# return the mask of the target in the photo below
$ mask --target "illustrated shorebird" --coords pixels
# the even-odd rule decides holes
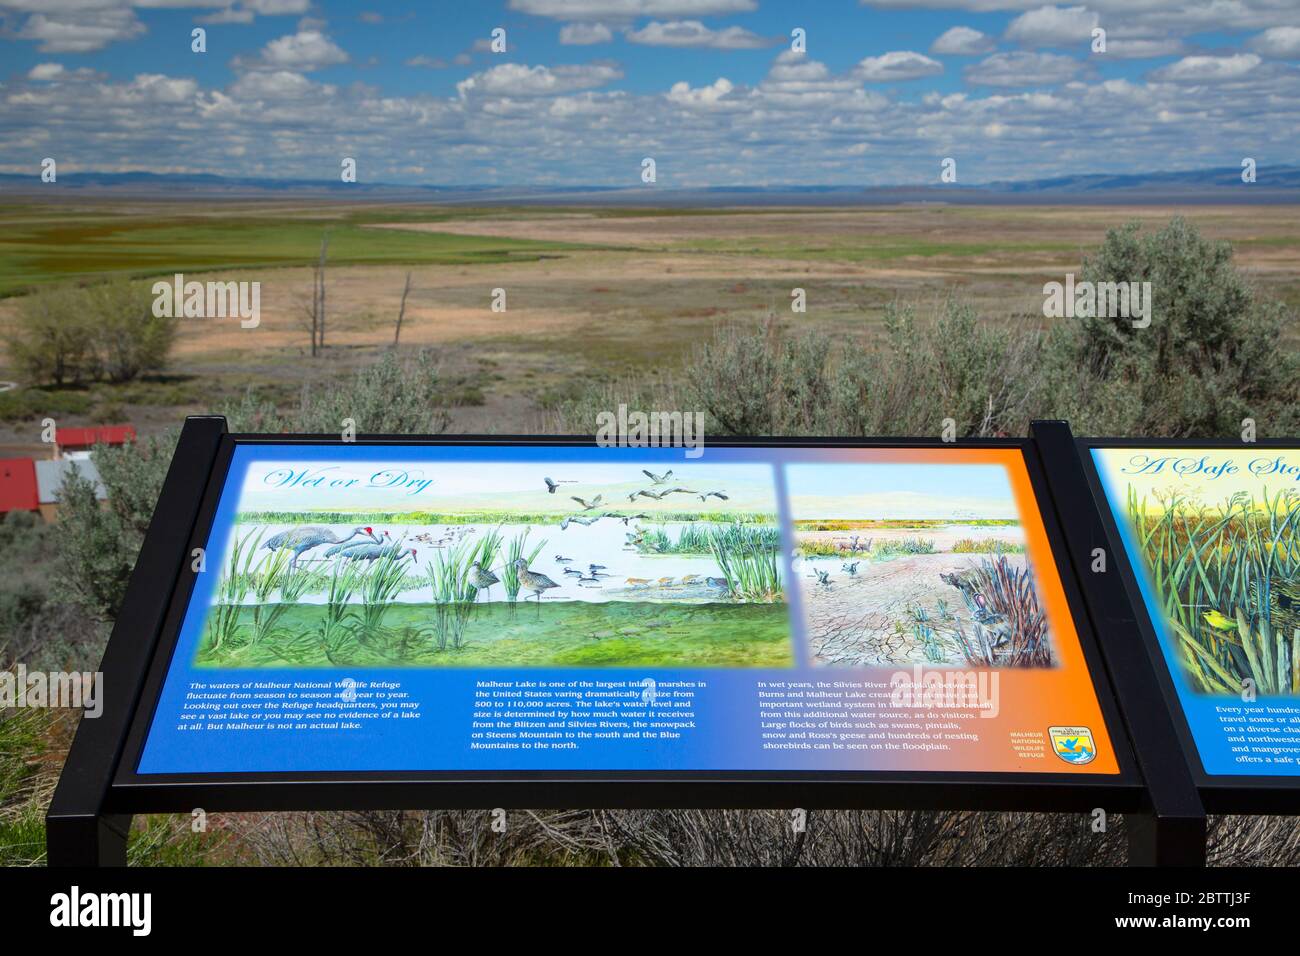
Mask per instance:
[[[369,526],[354,528],[347,536],[339,537],[327,528],[319,526],[304,526],[283,531],[266,540],[262,546],[273,551],[284,549],[294,551],[289,566],[290,571],[296,569],[296,561],[307,551],[324,544],[341,544],[360,536],[368,536],[376,545],[382,541]]]
[[[585,518],[577,516],[563,518],[560,524],[561,530],[566,530],[570,523],[576,523],[585,526],[589,526],[595,523],[599,520],[599,516],[594,516],[590,518]]]
[[[547,487],[549,493],[554,494],[560,484],[569,483],[577,483],[576,480],[563,480],[557,481],[545,476],[544,481]]]
[[[813,574],[817,579],[819,584],[826,586],[831,584],[829,573],[830,572],[813,569]]]
[[[697,574],[689,574],[681,577],[681,583],[684,585],[692,585],[696,583],[700,580],[700,576]]]
[[[630,586],[641,587],[647,586],[651,583],[649,579],[637,577],[627,577],[625,583]]]
[[[538,607],[540,613],[540,602],[542,593],[546,590],[560,587],[560,586],[546,575],[529,570],[527,560],[521,557],[515,560],[513,565],[516,570],[518,578],[523,587],[537,595]]]
[[[701,502],[706,502],[708,497],[716,497],[724,501],[729,500],[729,496],[722,492],[718,491],[712,491],[710,492],[699,495]]]
[[[644,469],[641,472],[651,479],[654,484],[658,485],[665,484],[674,473],[671,469],[667,471],[662,475],[657,475],[648,470]]]
[[[856,561],[851,564],[842,564],[842,570],[846,571],[851,576],[855,576],[860,562]]]
[[[589,502],[581,497],[571,496],[571,500],[573,500],[582,506],[584,511],[590,511],[599,506],[603,499],[599,494]]]
[[[488,594],[492,585],[498,583],[500,579],[490,570],[483,568],[477,564],[470,566],[469,577],[469,583],[475,587],[476,591],[481,590]]]
[[[660,577],[656,583],[661,587],[666,587],[672,584],[675,579],[671,576]]]
[[[562,564],[571,563],[573,559],[572,558],[564,557],[557,553],[554,557],[555,561]]]
[[[729,589],[728,580],[725,578],[713,577],[706,577],[705,581],[706,585],[715,588]]]

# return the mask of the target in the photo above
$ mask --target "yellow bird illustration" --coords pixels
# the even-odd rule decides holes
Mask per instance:
[[[1237,630],[1238,626],[1236,621],[1226,616],[1217,610],[1213,609],[1203,614],[1203,619],[1212,627],[1218,630],[1229,631]]]

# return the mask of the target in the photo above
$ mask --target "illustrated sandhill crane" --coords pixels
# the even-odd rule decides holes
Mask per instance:
[[[549,493],[554,494],[560,484],[569,483],[577,483],[576,480],[554,480],[549,477],[544,477],[544,481],[547,487]]]
[[[518,578],[524,588],[536,594],[538,603],[538,613],[540,613],[540,602],[542,593],[546,590],[559,587],[560,586],[546,575],[529,570],[527,560],[521,557],[515,560],[513,564],[516,570]]]
[[[599,494],[589,502],[581,497],[571,496],[571,499],[578,503],[582,506],[584,511],[590,511],[599,506],[603,499]]]
[[[359,548],[365,545],[373,544],[370,541],[346,541],[330,548],[324,553],[324,557],[330,558],[340,554],[346,555],[352,548]],[[381,537],[377,535],[373,535],[376,543],[383,544],[391,544],[391,534],[387,531],[383,531]]]
[[[679,487],[675,487],[662,492],[659,496],[660,499],[675,493],[681,493],[691,495],[699,494],[692,490]]]
[[[575,523],[585,526],[589,526],[595,523],[599,520],[599,516],[594,516],[590,518],[585,518],[577,516],[563,518],[560,524],[561,530],[566,530],[570,523]]]
[[[413,563],[418,563],[418,555],[415,548],[406,548],[402,542],[391,542],[387,544],[373,544],[364,542],[344,549],[341,553],[341,557],[346,560],[362,560],[372,562],[381,558],[390,557],[394,558],[410,556]]]
[[[701,502],[706,502],[709,497],[716,497],[724,501],[729,500],[729,496],[722,492],[718,491],[712,491],[710,492],[699,495]]]
[[[651,479],[654,484],[658,485],[665,484],[674,473],[671,469],[667,471],[662,475],[657,475],[648,470],[644,469],[641,472]]]
[[[620,520],[627,526],[631,520],[641,519],[649,520],[650,516],[644,513],[633,515],[624,515],[610,512],[606,512],[600,516]]]
[[[289,566],[290,571],[296,569],[296,561],[307,551],[324,544],[340,544],[360,536],[369,536],[376,545],[380,544],[380,539],[369,526],[354,528],[347,536],[339,537],[327,528],[320,526],[304,526],[286,530],[270,537],[264,542],[263,547],[274,551],[284,549],[294,551]]]

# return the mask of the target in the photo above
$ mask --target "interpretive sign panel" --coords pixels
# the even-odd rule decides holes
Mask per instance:
[[[1172,692],[1185,718],[1185,733],[1207,777],[1300,777],[1300,540],[1296,540],[1300,511],[1300,449],[1272,447],[1168,447],[1108,446],[1103,443],[1087,449],[1104,502],[1108,504],[1151,623]]]
[[[970,772],[1115,777],[1122,769],[1049,536],[1024,447],[921,447],[711,446],[697,459],[676,450],[565,444],[288,443],[235,441],[176,633],[164,638],[158,684],[138,715],[139,755],[122,773],[137,781],[219,774],[536,771]]]

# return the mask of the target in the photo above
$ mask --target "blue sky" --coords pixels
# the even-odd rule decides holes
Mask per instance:
[[[1250,155],[1261,167],[1296,164],[1300,125],[1300,6],[1291,0],[1101,0],[1053,5],[1027,0],[829,0],[806,4],[763,0],[504,0],[470,3],[358,3],[314,0],[0,0],[0,171],[35,172],[46,155],[58,159],[61,170],[197,172],[272,178],[336,178],[342,157],[355,157],[362,182],[640,186],[641,159],[654,157],[662,186],[916,183],[937,181],[942,158],[956,158],[959,183],[1087,173],[1235,166]],[[206,29],[206,53],[191,51],[191,30]],[[487,48],[497,28],[505,31],[504,53]],[[794,28],[806,32],[806,51],[791,50]],[[1094,51],[1094,29],[1105,30],[1105,52]]]

